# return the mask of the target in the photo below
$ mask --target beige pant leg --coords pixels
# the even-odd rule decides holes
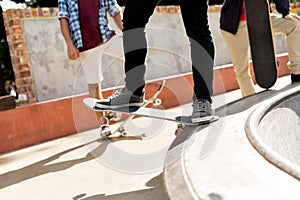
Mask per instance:
[[[228,32],[222,30],[222,34],[225,41],[227,45],[234,68],[238,84],[244,97],[255,93],[254,85],[251,76],[250,72],[249,57],[249,51],[250,47],[248,37],[247,25],[245,21],[241,21],[239,25],[238,31],[236,35],[234,35]]]
[[[103,79],[103,72],[101,64],[102,64],[103,45],[100,45],[94,48],[80,53],[80,60],[85,77],[88,84],[95,84],[101,82]]]
[[[80,53],[80,60],[85,76],[88,86],[89,97],[98,99],[102,99],[103,98],[101,90],[101,82],[103,78],[101,63],[102,59],[103,47],[104,46],[100,45],[94,48]],[[105,116],[105,112],[103,111],[96,112],[96,117],[98,121],[99,121],[102,116]]]
[[[273,33],[276,34],[286,34],[287,50],[288,50],[289,62],[288,66],[291,71],[291,73],[298,71],[300,71],[300,21],[295,20],[293,21],[282,18],[282,16],[277,14],[272,13],[271,16],[272,25]]]

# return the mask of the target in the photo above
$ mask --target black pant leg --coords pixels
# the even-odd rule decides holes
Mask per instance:
[[[124,25],[123,34],[123,40],[125,59],[125,67],[126,79],[125,77],[126,86],[128,89],[136,94],[141,94],[144,87],[145,81],[144,79],[146,67],[145,66],[145,60],[147,52],[147,43],[145,33],[145,27],[157,4],[158,0],[127,0],[123,16],[123,27]]]
[[[181,0],[180,4],[182,16],[187,35],[190,40],[191,50],[192,68],[194,83],[194,92],[195,98],[200,99],[208,99],[211,103],[212,88],[213,80],[213,76],[214,54],[215,54],[213,40],[209,29],[208,18],[208,4],[206,0]]]

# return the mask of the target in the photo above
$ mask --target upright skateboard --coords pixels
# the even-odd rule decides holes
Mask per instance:
[[[256,81],[259,86],[263,88],[268,89],[274,85],[277,79],[277,66],[274,47],[272,30],[271,26],[270,17],[270,9],[268,0],[245,0],[246,13],[248,30],[253,64],[254,72]]]

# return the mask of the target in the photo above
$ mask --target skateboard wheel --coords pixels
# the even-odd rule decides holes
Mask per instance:
[[[128,135],[127,134],[124,130],[121,135],[124,137]]]
[[[106,117],[101,117],[99,120],[100,127],[101,126],[109,126],[109,119]]]
[[[125,131],[124,127],[122,126],[123,127],[120,127],[116,130],[121,133]]]
[[[184,129],[178,128],[177,130],[176,128],[175,135],[176,136],[178,136],[183,130]]]
[[[107,135],[103,133],[99,133],[100,139],[103,140],[108,139],[108,136]]]
[[[162,101],[160,98],[158,98],[154,100],[153,105],[156,106],[161,105]]]
[[[175,136],[178,136],[183,130],[185,126],[184,124],[180,123],[178,123],[177,126],[177,128],[175,132]]]

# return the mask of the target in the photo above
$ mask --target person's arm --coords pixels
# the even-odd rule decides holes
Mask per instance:
[[[274,0],[276,6],[276,10],[280,13],[282,14],[283,18],[287,19],[288,20],[300,20],[300,18],[297,14],[293,13],[290,13],[290,1],[288,0]]]
[[[123,29],[123,25],[121,13],[120,11],[119,13],[112,17],[115,23],[120,30],[121,32]]]
[[[107,2],[106,2],[108,6],[108,11],[110,15],[113,19],[118,28],[122,31],[123,29],[123,25],[121,13],[122,9],[121,8],[118,4],[116,0],[107,0]]]
[[[286,19],[291,20],[294,21],[292,20],[296,20],[300,21],[300,16],[295,13],[290,13],[284,17]]]
[[[71,38],[70,30],[68,20],[67,18],[60,18],[60,25],[62,34],[66,42],[67,46],[67,50],[68,58],[72,60],[79,58],[79,51],[75,46]]]

